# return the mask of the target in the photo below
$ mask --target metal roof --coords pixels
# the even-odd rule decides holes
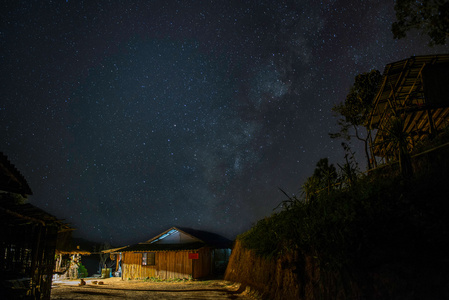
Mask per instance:
[[[141,243],[129,246],[121,249],[116,252],[145,252],[168,251],[180,251],[197,250],[201,248],[206,246],[206,244],[201,242],[193,242],[195,243],[175,244],[168,244],[146,243]]]
[[[209,247],[222,249],[231,247],[232,243],[233,242],[217,234],[204,231],[187,228],[173,227],[167,230],[147,241],[129,246],[122,247],[101,251],[104,253],[136,252],[170,251],[180,251],[197,250],[203,247]],[[192,237],[192,242],[182,243],[159,243],[159,241],[170,236],[176,232],[180,232],[189,236]]]

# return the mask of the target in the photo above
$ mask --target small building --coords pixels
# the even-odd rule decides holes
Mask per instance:
[[[135,279],[156,278],[165,280],[177,278],[182,279],[196,279],[224,272],[231,252],[231,241],[216,234],[192,229],[173,227],[147,241],[133,245],[104,251],[105,253],[109,252],[111,256],[118,261],[117,266],[117,271],[121,273],[122,279]]]
[[[52,277],[55,259],[55,251],[58,241],[63,242],[62,237],[67,237],[72,228],[62,222],[55,217],[27,202],[27,196],[32,194],[31,190],[23,176],[9,161],[6,156],[0,153],[0,280],[0,299],[50,299]]]
[[[81,260],[83,255],[90,255],[91,252],[79,249],[79,245],[78,248],[69,250],[70,249],[65,249],[57,248],[55,252],[55,256],[56,258],[54,271],[53,278],[54,282],[56,280],[77,279],[80,278],[79,269],[80,263],[81,265]]]
[[[391,118],[398,117],[404,120],[403,131],[405,135],[409,136],[409,148],[411,149],[423,139],[434,136],[443,129],[449,125],[449,54],[415,56],[386,65],[377,93],[373,101],[373,106],[368,125],[374,134],[374,139],[370,141],[370,155],[375,167],[378,158],[385,163],[397,160],[395,143],[389,136],[389,129]]]

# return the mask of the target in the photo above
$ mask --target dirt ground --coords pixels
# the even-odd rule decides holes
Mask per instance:
[[[99,279],[89,278],[85,280],[87,285],[78,286],[80,280],[73,280],[57,281],[53,283],[51,294],[51,300],[62,299],[90,299],[94,300],[105,299],[143,299],[147,300],[180,299],[190,300],[225,299],[252,299],[245,291],[239,290],[239,286],[225,281],[216,279],[212,280],[179,282],[147,282],[139,280],[122,281],[120,278],[115,278]],[[103,281],[103,285],[93,284],[94,280]]]

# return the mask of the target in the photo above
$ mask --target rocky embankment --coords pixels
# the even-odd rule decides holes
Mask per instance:
[[[251,250],[245,249],[237,239],[225,274],[225,280],[241,283],[257,298],[264,299],[281,299],[285,300],[290,299],[306,299],[310,298],[307,294],[313,294],[314,285],[317,281],[317,275],[316,270],[311,260],[305,260],[300,258],[297,253],[284,254],[280,259],[269,259],[258,256]]]

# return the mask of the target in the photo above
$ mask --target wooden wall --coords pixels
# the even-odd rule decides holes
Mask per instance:
[[[211,254],[210,249],[201,249],[197,251],[174,251],[156,252],[155,257],[155,265],[151,266],[142,266],[142,253],[128,252],[122,253],[122,279],[127,280],[128,278],[133,279],[142,279],[154,277],[159,279],[190,278],[199,278],[209,275],[211,270]],[[199,259],[195,260],[189,259],[189,254],[194,252],[199,252]]]
[[[53,270],[55,266],[55,251],[58,227],[48,224],[43,225],[37,222],[12,226],[8,223],[4,223],[5,220],[0,220],[2,223],[0,235],[0,269],[2,280],[0,283],[0,299],[20,299],[25,298],[25,293],[33,299],[50,299]],[[16,280],[21,278],[29,278],[29,285],[28,290],[23,289],[11,289],[6,285],[3,287],[4,280]]]
[[[207,248],[202,248],[197,251],[199,254],[199,259],[195,260],[193,260],[193,278],[199,278],[204,277],[210,275],[211,271],[211,249]]]
[[[156,266],[142,266],[142,255],[143,254],[139,253],[126,252],[122,254],[122,279],[144,279],[148,277],[157,277],[156,272]]]

